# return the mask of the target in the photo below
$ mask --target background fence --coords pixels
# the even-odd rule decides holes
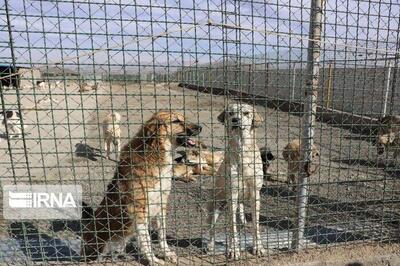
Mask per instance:
[[[394,113],[399,113],[398,94],[395,88],[399,87],[398,80],[393,78],[399,73],[394,73],[394,58],[385,58],[381,60],[368,60],[363,59],[347,60],[339,60],[322,62],[324,67],[320,70],[320,82],[318,102],[319,105],[351,113],[375,117],[379,117],[384,114],[384,107],[386,101],[386,111],[393,109]],[[225,68],[221,66],[211,66],[187,67],[179,74],[184,83],[217,88],[227,88],[273,99],[280,99],[288,101],[300,102],[304,101],[304,84],[307,76],[305,66],[306,62],[294,62],[272,63],[263,63],[243,64],[239,67],[234,65],[229,65]]]
[[[320,149],[319,169],[308,181],[309,189],[303,248],[310,249],[335,246],[356,247],[357,242],[369,248],[372,243],[388,244],[398,250],[400,211],[399,157],[395,160],[393,152],[378,156],[375,144],[377,131],[350,130],[360,121],[362,127],[379,127],[378,117],[399,114],[399,4],[392,1],[326,1],[322,7],[322,37],[318,75],[312,77],[307,72],[311,1],[293,0],[266,3],[262,1],[89,1],[4,1],[0,5],[0,35],[1,111],[12,110],[21,112],[22,118],[15,123],[21,126],[23,138],[12,138],[3,122],[0,126],[0,177],[10,183],[39,184],[80,184],[83,189],[83,199],[89,206],[98,207],[116,170],[116,153],[109,160],[105,158],[102,121],[110,111],[121,113],[122,144],[127,143],[154,112],[161,109],[174,109],[183,113],[190,120],[203,126],[199,139],[208,145],[210,150],[228,150],[226,131],[216,118],[230,102],[246,102],[254,106],[264,119],[263,125],[257,130],[257,144],[261,147],[267,145],[275,156],[261,192],[260,224],[263,245],[269,251],[260,259],[244,251],[251,247],[251,231],[245,227],[240,229],[242,259],[250,263],[269,263],[275,260],[275,255],[285,253],[284,260],[292,249],[293,233],[298,230],[296,192],[287,183],[288,165],[281,154],[289,140],[302,137],[304,122],[302,115],[333,115],[336,110],[350,113],[330,125],[321,121],[312,124],[315,142]],[[182,264],[204,264],[233,262],[226,257],[228,219],[222,214],[216,230],[216,252],[207,252],[208,239],[205,206],[211,199],[215,176],[202,175],[190,183],[173,181],[166,219],[168,242]],[[10,220],[0,219],[0,263],[26,264],[32,262],[76,263],[85,257],[80,252],[83,221],[45,220]],[[305,92],[311,78],[318,80],[318,105],[328,108],[306,113],[301,108],[294,111],[279,106],[294,103],[304,104],[307,99]],[[125,257],[108,256],[100,262],[121,261],[141,263],[137,241],[134,237],[127,246]],[[269,108],[268,101],[277,99],[275,108]],[[246,217],[250,220],[250,210],[246,201]],[[162,254],[162,248],[154,247],[156,255]],[[367,255],[375,253],[373,247]]]

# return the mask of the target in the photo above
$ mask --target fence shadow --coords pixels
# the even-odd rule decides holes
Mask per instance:
[[[74,249],[71,247],[71,243],[67,243],[66,241],[42,232],[40,232],[34,224],[30,222],[15,222],[9,225],[10,236],[16,240],[17,240],[21,250],[29,260],[34,262],[55,261],[63,262],[67,261],[74,262],[78,262],[81,258],[76,250],[80,249],[78,244]],[[175,238],[167,235],[167,240],[169,245],[181,248],[187,248],[191,246],[198,249],[203,253],[205,252],[205,244],[202,238]],[[79,234],[80,228],[80,221],[54,221],[52,224],[52,228],[55,232],[67,229],[72,230],[77,234]],[[140,252],[135,241],[130,241],[126,248],[126,254],[141,263],[146,263],[143,257],[140,256]],[[150,233],[153,241],[158,241],[158,236],[157,232],[152,230]],[[124,255],[122,255],[117,258],[122,261],[124,260]],[[80,240],[75,241],[80,242]]]
[[[345,242],[349,241],[366,240],[368,239],[368,236],[354,232],[349,231],[341,229],[331,228],[324,226],[318,225],[316,226],[307,227],[305,231],[305,237],[320,245]]]
[[[371,206],[381,205],[386,203],[385,200],[375,199],[366,200],[355,202],[348,202],[330,199],[316,195],[310,194],[308,197],[308,206],[315,209],[320,211],[322,209],[325,211],[346,213],[347,214],[354,217],[360,217],[364,220],[366,216],[373,218],[384,221],[385,224],[392,226],[398,227],[400,224],[400,215],[394,212],[387,213],[383,214],[378,210],[378,211],[371,210]],[[264,187],[262,188],[261,193],[266,196],[283,197],[294,200],[296,199],[296,192],[289,189],[285,186],[269,186],[268,188]],[[400,199],[397,201],[392,200],[391,203],[399,202],[400,204]],[[279,226],[274,228],[279,229]],[[271,223],[270,226],[274,226]]]
[[[383,169],[386,168],[386,164],[382,162],[376,160],[360,159],[332,159],[333,162],[346,164],[349,165],[358,165],[362,166],[379,168]]]

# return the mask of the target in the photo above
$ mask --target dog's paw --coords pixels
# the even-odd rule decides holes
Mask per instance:
[[[177,264],[178,258],[178,257],[175,252],[171,251],[166,251],[164,255],[165,259],[166,260],[175,264]]]
[[[211,243],[210,241],[207,245],[207,253],[214,253],[215,251],[215,243],[213,240]]]
[[[237,260],[240,259],[240,250],[237,246],[236,248],[230,248],[228,249],[228,253],[227,255],[229,259]]]
[[[151,256],[151,257],[147,259],[148,265],[153,266],[158,266],[165,265],[165,261],[156,257],[157,256]]]

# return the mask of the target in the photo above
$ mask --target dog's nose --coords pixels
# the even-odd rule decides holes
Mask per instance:
[[[195,129],[194,128],[195,132],[197,132],[198,135],[202,130],[202,126],[198,125],[194,125]]]
[[[232,118],[232,123],[237,124],[239,121],[237,118]]]

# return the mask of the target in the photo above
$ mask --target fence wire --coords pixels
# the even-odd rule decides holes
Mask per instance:
[[[3,0],[0,4],[0,120],[0,175],[1,179],[0,264],[60,263],[73,264],[95,260],[99,263],[119,262],[161,264],[164,260],[181,264],[227,264],[239,260],[244,263],[265,264],[290,255],[297,240],[310,252],[335,246],[364,247],[378,242],[398,246],[400,213],[400,156],[399,31],[399,3],[392,1],[353,1],[291,0],[268,3],[261,1],[97,1]],[[79,185],[82,189],[80,219],[57,218],[25,219],[10,218],[11,194],[3,189],[9,184],[42,185]],[[322,12],[321,40],[311,34],[311,11]],[[305,225],[298,222],[298,191],[306,192]],[[313,108],[306,108],[312,79],[317,90]],[[320,59],[310,62],[310,45],[320,47]],[[307,66],[319,67],[319,73],[311,75]],[[305,117],[318,120],[305,127]],[[37,212],[35,208],[24,208],[27,215]],[[313,7],[312,2],[321,4],[321,9]],[[311,145],[304,151],[303,140]],[[304,138],[306,130],[313,132]],[[303,182],[306,173],[309,184]]]

